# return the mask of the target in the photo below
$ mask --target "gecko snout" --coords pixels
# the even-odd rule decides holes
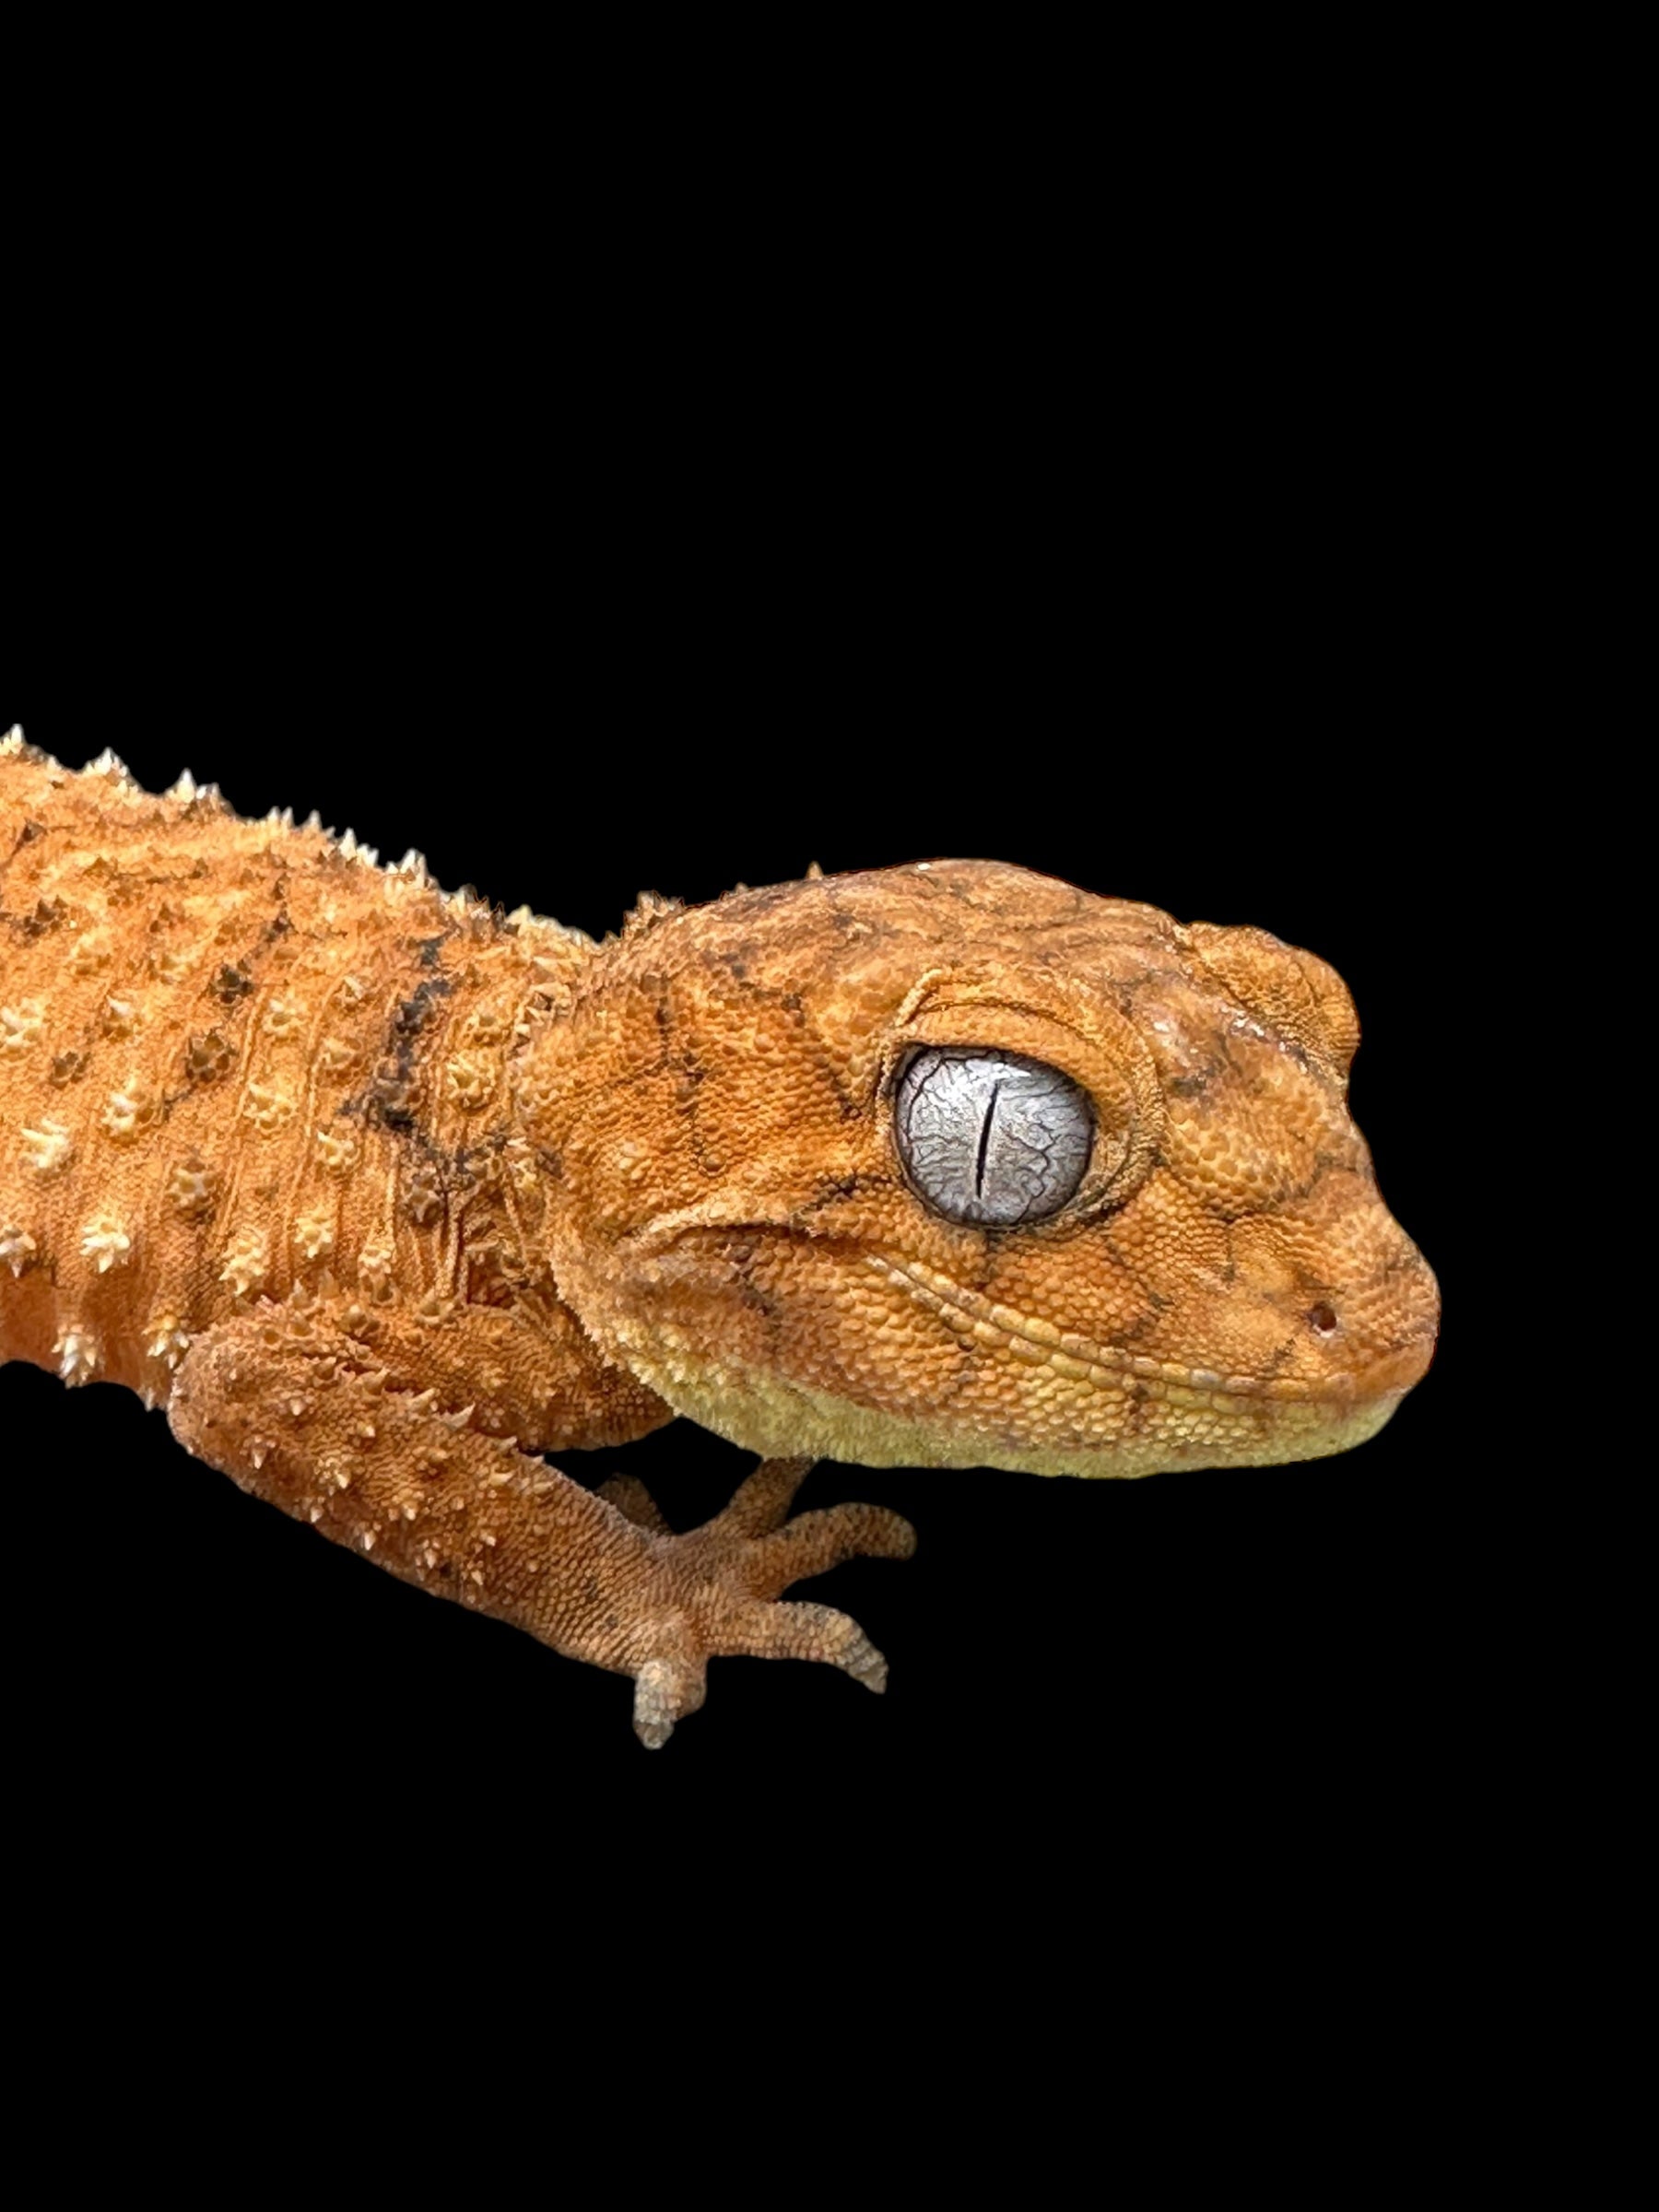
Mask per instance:
[[[1391,1222],[1392,1234],[1379,1266],[1362,1288],[1343,1298],[1319,1299],[1308,1308],[1305,1331],[1362,1405],[1397,1399],[1422,1379],[1431,1361],[1438,1332],[1441,1299],[1435,1276],[1414,1244]]]

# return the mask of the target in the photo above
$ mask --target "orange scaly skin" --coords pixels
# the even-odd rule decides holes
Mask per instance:
[[[904,1557],[914,1538],[897,1515],[853,1504],[787,1519],[794,1490],[815,1457],[1104,1476],[1312,1458],[1374,1434],[1430,1362],[1439,1312],[1433,1276],[1383,1206],[1344,1098],[1358,1024],[1336,974],[1260,931],[1193,924],[995,863],[946,862],[740,892],[692,912],[649,899],[603,946],[547,921],[438,893],[415,855],[394,870],[313,825],[243,821],[187,778],[162,798],[139,792],[112,756],[75,775],[12,736],[0,740],[0,1356],[139,1390],[194,1453],[404,1578],[524,1627],[558,1650],[634,1677],[636,1728],[653,1746],[702,1700],[706,1658],[738,1652],[828,1659],[879,1689],[886,1666],[851,1619],[780,1594],[853,1553]],[[1059,1070],[1087,1096],[1090,1143],[1080,1186],[1051,1218],[1006,1228],[947,1218],[912,1183],[895,1136],[895,1090],[912,1056],[934,1047],[1005,1053]],[[589,1493],[536,1455],[641,1436],[681,1412],[761,1454],[763,1464],[716,1522],[677,1537],[631,1479]]]

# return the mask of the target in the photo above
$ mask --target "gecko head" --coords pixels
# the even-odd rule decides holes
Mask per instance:
[[[1326,964],[1257,930],[1180,925],[1162,913],[997,864],[947,862],[739,892],[700,910],[653,910],[589,965],[569,1014],[539,1035],[521,1072],[520,1109],[551,1178],[550,1253],[560,1289],[602,1347],[683,1414],[765,1454],[814,1453],[868,1464],[982,1465],[1088,1476],[1316,1457],[1378,1430],[1429,1364],[1439,1315],[1434,1277],[1383,1205],[1344,1094],[1358,1028],[1346,989]]]

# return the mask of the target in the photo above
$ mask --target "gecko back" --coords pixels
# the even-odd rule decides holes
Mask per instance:
[[[250,1300],[331,1281],[373,1301],[453,1294],[466,1219],[466,1266],[495,1263],[513,1290],[534,1294],[525,1217],[536,1197],[528,1176],[513,1217],[505,1059],[516,1025],[559,996],[583,940],[527,916],[509,929],[475,902],[442,899],[417,860],[382,871],[371,853],[281,815],[246,822],[187,776],[164,796],[143,794],[112,755],[76,775],[12,737],[0,754],[0,1258],[15,1285],[0,1304],[0,1355],[49,1366],[71,1382],[113,1379],[162,1400],[187,1340]]]

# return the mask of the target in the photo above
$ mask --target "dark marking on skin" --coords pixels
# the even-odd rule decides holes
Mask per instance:
[[[406,1128],[412,1124],[414,1087],[412,1054],[401,1053],[397,1060],[381,1063],[371,1081],[371,1099],[379,1119],[390,1128]]]
[[[50,1069],[50,1079],[54,1086],[61,1088],[81,1077],[86,1072],[88,1063],[87,1054],[74,1047],[54,1054]]]
[[[218,1030],[210,1030],[206,1034],[190,1037],[185,1054],[185,1073],[187,1080],[194,1085],[204,1085],[218,1080],[230,1069],[234,1057],[232,1047]]]
[[[843,1057],[814,1031],[806,1028],[803,1014],[801,1043],[810,1051],[814,1074],[822,1077],[837,1101],[840,1118],[844,1123],[865,1119],[869,1105],[869,1098],[853,1088],[843,1063]]]
[[[606,1078],[605,1088],[625,1091],[636,1084],[660,1077],[675,1066],[674,1022],[661,996],[653,996],[653,1012],[659,1040],[658,1054],[652,1062],[626,1069]],[[662,979],[654,975],[640,980],[661,987]]]
[[[957,1338],[954,1371],[944,1383],[935,1385],[924,1397],[919,1396],[912,1401],[913,1410],[924,1417],[933,1405],[949,1406],[959,1397],[970,1392],[978,1376],[978,1361],[976,1356],[982,1347],[966,1345]]]
[[[53,898],[50,900],[43,899],[39,900],[31,914],[24,917],[6,917],[7,922],[27,940],[33,941],[60,925],[65,918],[67,911],[62,900]]]
[[[1000,1268],[1001,1255],[998,1240],[988,1225],[977,1224],[949,1225],[959,1230],[963,1242],[963,1258],[967,1265],[954,1264],[949,1271],[965,1286],[985,1296],[992,1296]],[[1024,1236],[1032,1233],[1019,1225],[1014,1225],[1016,1235]]]
[[[608,1090],[625,1091],[641,1082],[659,1077],[669,1071],[671,1064],[667,1051],[665,1047],[657,1059],[646,1065],[629,1069],[607,1078],[605,1087]]]
[[[424,940],[417,940],[415,946],[421,966],[429,970],[436,970],[441,947],[446,943],[450,933],[445,932]]]
[[[1172,1301],[1165,1295],[1146,1290],[1147,1308],[1126,1321],[1115,1324],[1104,1342],[1120,1348],[1131,1347],[1155,1336],[1155,1321],[1160,1312],[1168,1310]]]
[[[856,918],[847,911],[838,891],[827,885],[825,893],[830,923],[838,936],[844,939],[853,935]]]
[[[505,1253],[498,1244],[492,1241],[467,1249],[462,1257],[466,1273],[466,1301],[469,1305],[488,1308],[497,1312],[511,1311],[518,1302],[520,1288],[528,1280],[527,1272],[517,1256]]]
[[[1218,1194],[1205,1194],[1201,1200],[1203,1209],[1211,1218],[1230,1227],[1263,1211],[1262,1200],[1257,1194],[1248,1194],[1235,1199]],[[1323,1179],[1325,1170],[1316,1159],[1307,1180],[1274,1185],[1269,1210],[1277,1214],[1304,1206]]]
[[[774,1354],[779,1350],[779,1324],[782,1316],[782,1305],[776,1296],[766,1290],[747,1273],[738,1272],[737,1294],[741,1303],[766,1323]]]
[[[417,1038],[437,1010],[435,1002],[451,995],[453,986],[448,978],[435,976],[430,980],[420,984],[394,1008],[392,1018],[393,1032],[395,1039],[411,1041]]]
[[[1211,1062],[1197,1069],[1182,1075],[1164,1077],[1162,1088],[1169,1096],[1182,1099],[1196,1099],[1201,1098],[1222,1070],[1218,1063]]]
[[[367,1101],[355,1101],[359,1111],[371,1110],[381,1122],[392,1129],[408,1130],[413,1124],[420,1076],[416,1062],[416,1042],[437,1013],[441,1003],[453,994],[453,982],[435,974],[395,1005],[390,1019],[387,1053],[378,1065],[371,1082]]]
[[[850,1172],[845,1175],[827,1178],[819,1181],[811,1198],[806,1201],[795,1210],[804,1217],[877,1188],[890,1187],[891,1179],[886,1176]]]
[[[488,1162],[480,1164],[477,1148],[464,1147],[455,1150],[450,1159],[450,1186],[453,1194],[463,1201],[487,1185]],[[429,1147],[431,1158],[441,1158],[436,1147]]]
[[[210,994],[229,1006],[251,994],[254,988],[253,981],[244,963],[240,961],[234,964],[227,963],[219,968],[207,987]]]

